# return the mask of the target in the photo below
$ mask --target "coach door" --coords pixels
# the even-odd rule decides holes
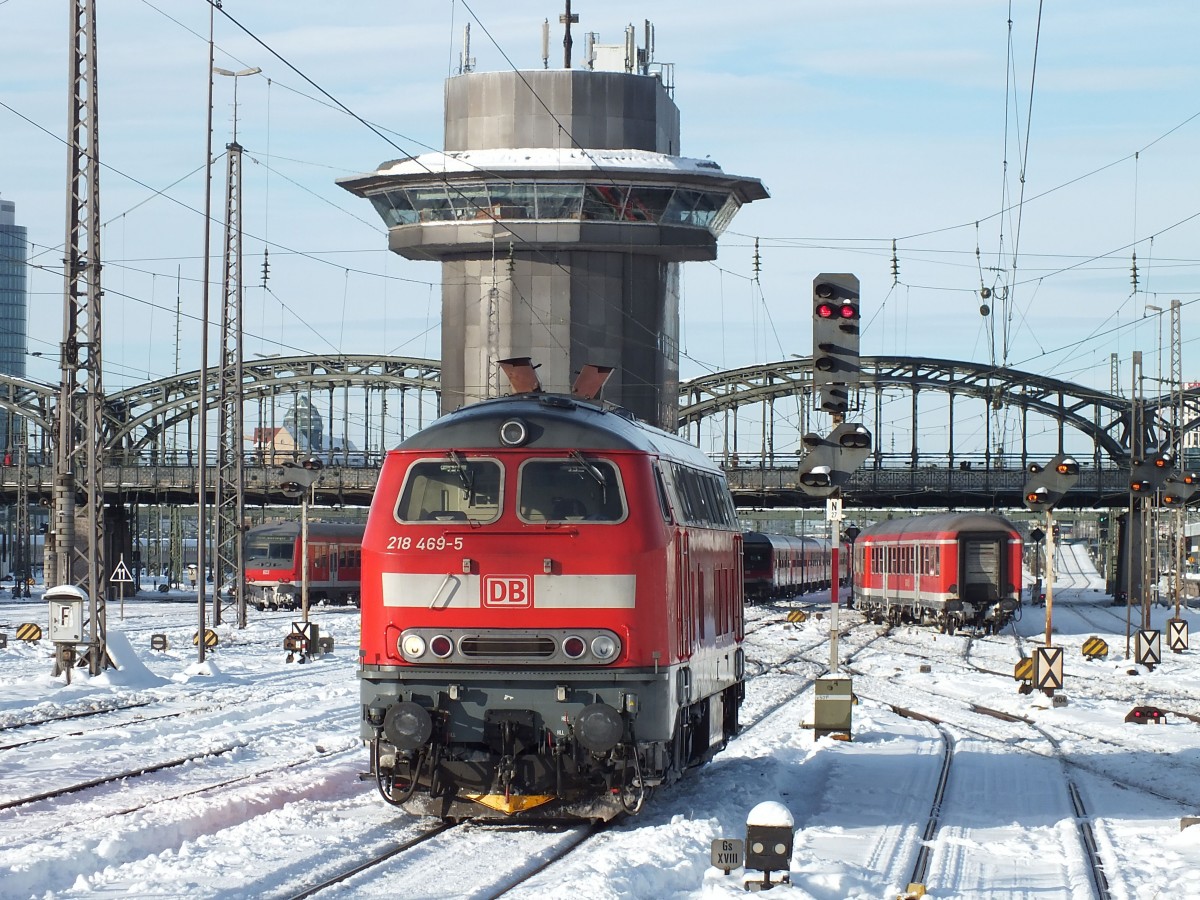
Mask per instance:
[[[999,600],[1002,545],[1000,539],[990,538],[967,537],[962,539],[961,568],[961,585],[960,598],[967,601],[980,602]]]

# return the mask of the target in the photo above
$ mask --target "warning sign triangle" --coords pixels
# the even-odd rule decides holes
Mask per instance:
[[[133,578],[122,557],[118,562],[109,580],[116,583],[133,583]]]

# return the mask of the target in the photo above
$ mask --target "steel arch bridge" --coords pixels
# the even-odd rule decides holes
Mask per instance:
[[[864,422],[876,435],[872,457],[855,478],[889,482],[867,492],[885,500],[892,487],[918,488],[932,506],[953,503],[959,491],[946,480],[978,481],[981,472],[994,473],[1004,493],[1021,490],[1012,477],[1029,463],[1062,451],[1073,453],[1094,475],[1080,484],[1094,502],[1114,492],[1119,470],[1128,468],[1132,403],[1125,398],[1033,373],[953,360],[880,356],[861,358],[861,376],[850,420]],[[333,355],[265,358],[244,363],[243,406],[247,427],[274,428],[283,421],[280,405],[304,396],[343,439],[346,457],[332,462],[347,468],[374,468],[382,452],[436,417],[441,367],[437,360],[380,356]],[[798,358],[719,372],[680,384],[680,432],[725,465],[739,502],[812,505],[794,485],[800,435],[827,429],[828,417],[812,408],[813,374],[811,358]],[[105,398],[101,444],[106,466],[194,467],[195,439],[201,408],[200,373],[189,372],[112,393]],[[0,409],[25,421],[31,432],[27,443],[34,461],[52,460],[58,387],[0,375]],[[1170,396],[1147,399],[1147,442],[1170,434]],[[1197,390],[1185,395],[1184,433],[1200,426]],[[208,415],[215,413],[219,372],[210,370],[205,392]],[[348,450],[352,433],[362,450],[351,458]],[[11,492],[8,474],[0,480],[0,491]],[[362,477],[354,482],[370,497]],[[965,492],[972,497],[980,493],[977,485]],[[897,435],[908,444],[897,449]]]

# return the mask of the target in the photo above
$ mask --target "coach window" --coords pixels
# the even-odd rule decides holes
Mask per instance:
[[[467,459],[454,450],[444,457],[416,462],[408,470],[396,510],[396,519],[406,522],[450,522],[457,521],[481,523],[494,521],[499,515],[502,478],[502,468],[497,461],[489,459]]]
[[[611,523],[624,520],[625,512],[620,474],[615,465],[607,460],[586,457],[580,453],[573,453],[569,458],[528,460],[521,465],[518,476],[517,511],[520,520],[531,523],[562,523],[566,522]]]
[[[937,575],[937,546],[925,545],[921,547],[921,574],[926,575]]]

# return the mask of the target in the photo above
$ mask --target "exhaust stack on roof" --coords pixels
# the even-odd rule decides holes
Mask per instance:
[[[580,399],[591,400],[598,398],[603,388],[613,371],[613,366],[599,366],[588,364],[583,367],[576,379],[572,388],[572,394]]]
[[[518,394],[542,392],[542,388],[538,377],[535,371],[537,367],[532,364],[530,357],[517,357],[504,360],[500,360],[499,364],[507,377],[514,393]]]

